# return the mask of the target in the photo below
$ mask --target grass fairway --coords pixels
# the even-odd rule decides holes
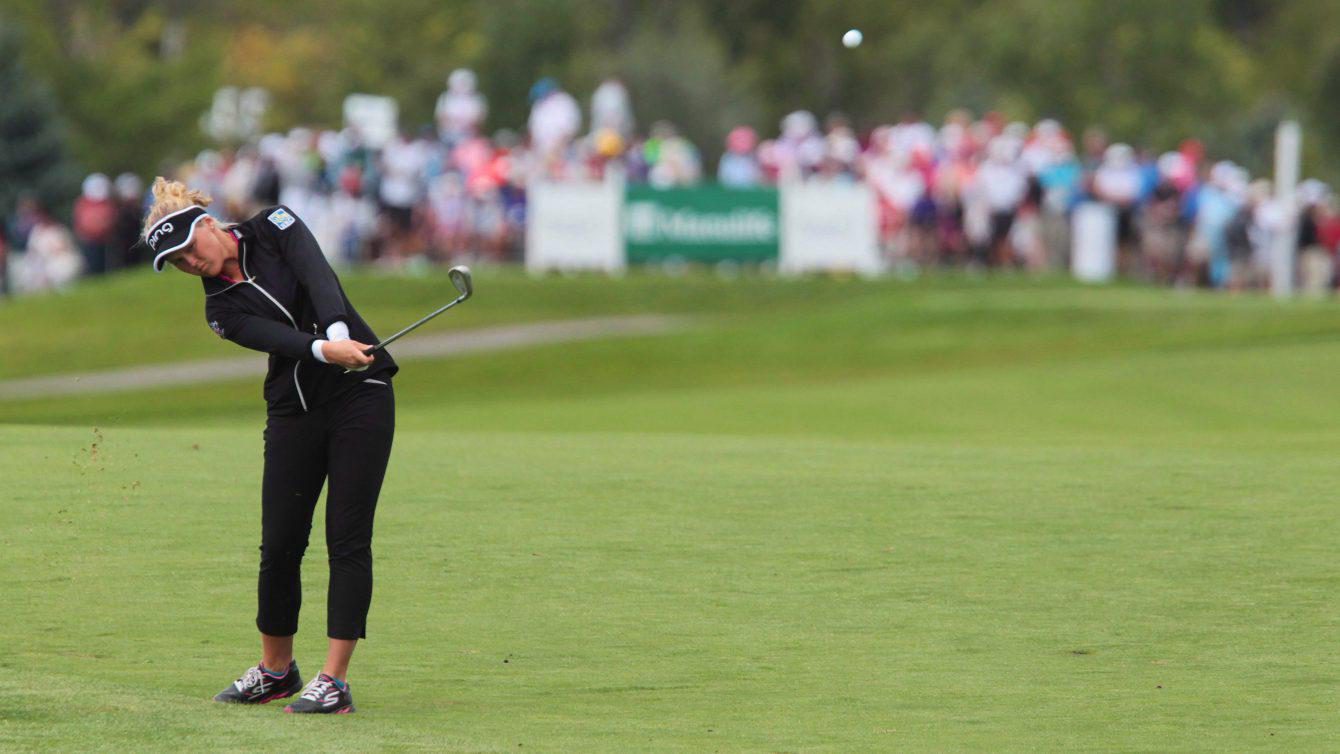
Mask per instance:
[[[495,272],[477,277],[478,296],[447,326],[653,311],[694,316],[685,332],[408,363],[396,379],[400,429],[376,525],[377,582],[369,630],[350,677],[360,714],[341,719],[295,719],[276,708],[222,708],[208,698],[257,657],[252,620],[259,526],[260,380],[106,396],[0,402],[0,571],[4,576],[0,664],[0,749],[155,750],[289,749],[479,751],[1011,751],[1334,750],[1340,740],[1339,535],[1333,488],[1340,410],[1340,307],[1007,279],[895,282],[674,279],[543,279]],[[196,291],[134,275],[53,298],[0,305],[1,377],[236,354],[204,329]],[[438,300],[446,282],[351,276],[345,286],[376,327],[388,331]],[[321,663],[326,579],[319,519],[304,576],[307,600],[297,658],[309,677]]]

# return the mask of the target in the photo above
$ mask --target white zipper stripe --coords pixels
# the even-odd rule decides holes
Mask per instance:
[[[243,278],[252,279],[246,268],[246,256],[247,248],[240,233],[234,227],[230,231],[235,238],[238,246],[239,254],[239,263],[243,272]]]
[[[305,412],[308,410],[303,393],[301,389],[298,374],[299,367],[301,362],[295,362],[294,375],[295,389],[296,387],[300,400],[300,402]]]
[[[263,288],[254,282],[254,278],[246,281],[261,292],[284,313],[294,327],[300,331],[294,319],[287,309],[281,304]]]
[[[251,279],[245,279],[231,284],[224,288],[212,293],[206,294],[206,297],[210,297],[215,296],[232,289],[240,285],[251,282]]]
[[[249,283],[259,291],[286,315],[295,329],[301,332],[292,316],[287,309],[262,287],[252,279],[247,281]],[[309,411],[299,381],[298,372],[301,362],[297,361],[294,368],[294,381],[304,412]]]
[[[249,275],[246,266],[246,252],[241,235],[234,228],[231,232],[238,241],[239,247],[239,261],[245,279],[211,295],[216,295],[239,285],[250,284],[258,290],[280,310],[284,313],[296,330],[301,331],[291,313],[267,291],[255,282],[255,278]],[[300,360],[295,363],[293,376],[296,389],[304,412],[308,411],[308,407],[300,385],[298,373],[301,362]]]

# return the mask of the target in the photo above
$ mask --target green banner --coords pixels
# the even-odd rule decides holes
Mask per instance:
[[[717,186],[666,189],[634,186],[627,189],[623,221],[628,263],[657,262],[676,256],[690,262],[711,263],[722,261],[755,262],[778,259],[780,229],[778,191],[773,188],[749,189],[729,189]]]

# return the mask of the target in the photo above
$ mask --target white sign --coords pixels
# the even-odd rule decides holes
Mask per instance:
[[[211,108],[202,118],[202,129],[217,141],[243,141],[260,136],[262,122],[269,103],[268,91],[258,87],[239,89],[235,87],[222,87],[215,92]]]
[[[885,267],[878,248],[876,207],[874,194],[867,185],[815,182],[783,184],[780,190],[781,235],[779,268],[783,273],[796,274],[811,271],[848,271],[871,275],[881,273]]]
[[[533,183],[528,188],[526,247],[526,268],[531,271],[558,270],[587,270],[622,271],[626,264],[620,220],[624,190],[622,181],[611,180],[600,183]]]
[[[1098,202],[1084,202],[1075,208],[1072,220],[1072,245],[1071,266],[1074,277],[1081,281],[1098,283],[1112,281],[1116,272],[1117,217],[1115,208],[1109,204]]]
[[[343,113],[345,125],[357,132],[365,145],[374,149],[381,149],[398,134],[398,106],[394,98],[361,94],[351,94],[345,98],[343,105]]]

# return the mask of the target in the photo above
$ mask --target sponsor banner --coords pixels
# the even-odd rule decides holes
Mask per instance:
[[[619,219],[623,196],[623,184],[617,180],[601,183],[533,183],[528,188],[527,207],[526,268],[533,271],[556,270],[589,270],[620,271],[626,266]]]
[[[781,211],[782,225],[779,268],[782,273],[795,274],[813,271],[844,271],[870,275],[881,273],[884,267],[878,246],[876,206],[873,191],[866,185],[822,182],[786,183],[781,190]]]
[[[781,228],[778,192],[773,188],[731,189],[708,185],[688,188],[657,189],[641,186],[627,188],[623,213],[623,230],[628,263],[656,262],[676,258],[691,262],[712,263],[724,261],[757,262],[778,258]]]

